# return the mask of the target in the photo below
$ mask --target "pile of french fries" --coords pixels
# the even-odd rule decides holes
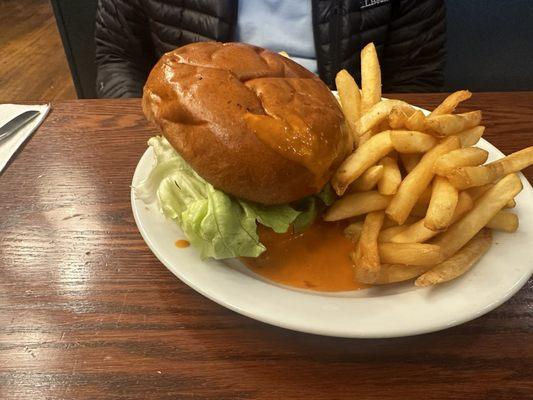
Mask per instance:
[[[475,146],[486,129],[481,124],[481,110],[454,115],[455,107],[472,96],[469,91],[463,90],[451,94],[427,116],[404,101],[381,99],[381,73],[375,48],[372,42],[361,51],[361,91],[348,71],[341,70],[336,78],[339,99],[355,150],[346,158],[333,177],[331,184],[340,198],[325,212],[326,221],[351,220],[344,234],[354,242],[354,250],[351,255],[355,268],[355,280],[371,284],[387,284],[416,278],[415,285],[424,287],[452,280],[468,271],[492,245],[491,229],[514,233],[518,228],[518,216],[507,209],[515,206],[514,198],[523,188],[516,172],[533,164],[533,146],[487,164],[488,152]]]

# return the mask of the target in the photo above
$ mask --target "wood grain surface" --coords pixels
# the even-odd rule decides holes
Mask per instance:
[[[130,182],[136,165],[154,129],[142,118],[139,100],[91,100],[54,103],[50,116],[0,177],[0,399],[422,399],[533,399],[533,343],[532,280],[503,306],[474,321],[441,332],[406,338],[379,340],[350,340],[307,335],[269,326],[229,311],[201,296],[174,277],[150,252],[137,230],[130,207]],[[487,127],[486,138],[506,153],[533,144],[533,93],[476,94],[463,110],[482,108]],[[399,96],[425,108],[435,106],[444,95],[423,94]],[[532,168],[525,172],[531,182]]]
[[[0,103],[11,102],[63,100],[76,99],[76,94],[50,2],[49,0],[0,0]]]

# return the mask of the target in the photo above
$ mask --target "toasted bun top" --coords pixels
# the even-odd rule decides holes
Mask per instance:
[[[346,152],[347,137],[345,133],[343,116],[337,101],[324,83],[316,76],[290,59],[258,47],[239,43],[202,42],[187,45],[165,54],[153,68],[144,87],[143,110],[148,119],[158,125],[167,139],[198,174],[219,189],[238,197],[265,204],[280,204],[294,201],[319,191],[328,180]]]

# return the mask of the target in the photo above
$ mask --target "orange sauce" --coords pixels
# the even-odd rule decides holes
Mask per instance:
[[[178,248],[186,248],[190,246],[190,245],[189,241],[182,239],[180,239],[175,241],[175,246]]]
[[[244,264],[254,272],[272,281],[289,286],[314,290],[331,292],[353,290],[369,286],[354,281],[354,274],[353,265],[349,255],[354,249],[354,245],[343,234],[344,224],[319,221],[304,232],[277,234],[269,229],[259,226],[259,233],[260,239],[267,249],[263,254],[256,258],[241,258]]]

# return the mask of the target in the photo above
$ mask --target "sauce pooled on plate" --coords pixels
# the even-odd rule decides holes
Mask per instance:
[[[263,277],[280,284],[319,291],[346,291],[364,288],[369,286],[354,281],[354,275],[353,264],[349,255],[354,249],[354,244],[344,237],[343,230],[344,224],[318,221],[304,232],[278,234],[269,229],[259,225],[259,233],[260,239],[267,249],[263,254],[256,258],[241,258],[242,262],[250,269]]]

